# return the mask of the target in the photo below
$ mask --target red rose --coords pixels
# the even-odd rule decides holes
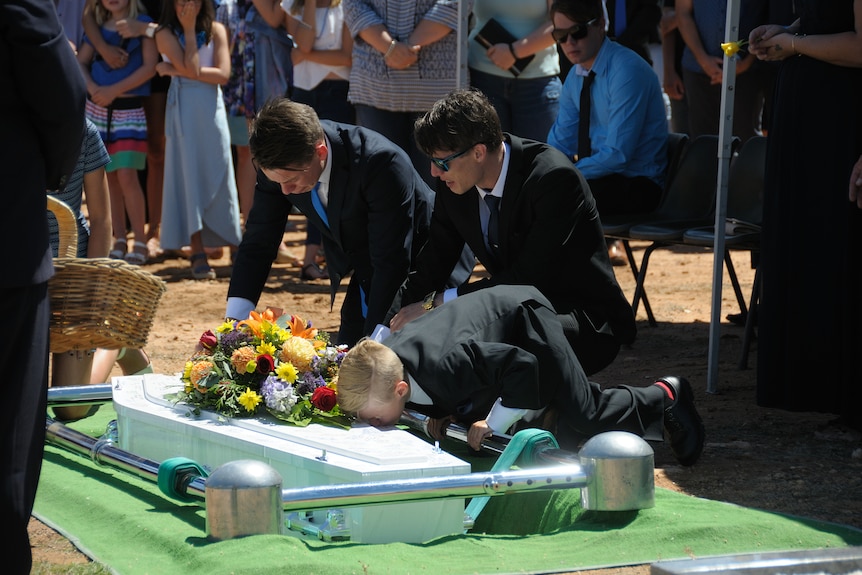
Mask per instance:
[[[319,387],[314,390],[311,400],[312,405],[316,408],[326,412],[330,411],[337,405],[337,398],[335,390],[327,387]]]
[[[268,354],[264,354],[257,357],[256,359],[257,365],[256,369],[258,373],[263,374],[267,374],[274,370],[274,361],[272,356]]]
[[[199,341],[202,347],[208,350],[211,350],[215,348],[218,342],[217,336],[210,330],[208,330],[201,336]]]

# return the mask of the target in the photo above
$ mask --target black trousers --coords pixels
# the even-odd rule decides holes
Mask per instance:
[[[0,420],[0,479],[3,483],[0,498],[0,515],[5,535],[0,538],[0,553],[7,567],[6,572],[14,574],[26,574],[30,572],[32,559],[27,528],[32,510],[40,474],[44,447],[47,400],[49,321],[50,316],[47,283],[34,286],[0,289],[0,316],[5,321],[0,334],[0,371],[4,378],[4,415]]]
[[[577,356],[586,375],[591,375],[600,371],[609,365],[616,357],[620,348],[620,344],[607,322],[603,318],[591,317],[579,309],[567,314],[557,314],[557,318],[562,326],[564,334],[576,356]]]
[[[592,179],[587,182],[596,201],[600,216],[623,214],[634,214],[650,212],[658,206],[662,193],[662,188],[655,182],[645,177],[638,177],[630,178],[615,173],[601,178]]]

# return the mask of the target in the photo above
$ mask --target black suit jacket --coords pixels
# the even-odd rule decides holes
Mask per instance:
[[[584,178],[564,154],[548,145],[506,134],[506,140],[511,144],[511,156],[500,209],[500,241],[498,261],[493,260],[487,252],[480,224],[478,192],[475,188],[462,195],[455,194],[442,185],[438,186],[432,218],[430,239],[395,301],[387,320],[403,305],[418,301],[431,291],[441,289],[459,257],[465,242],[490,273],[490,277],[464,284],[458,289],[459,295],[496,285],[534,285],[546,296],[559,314],[567,314],[577,310],[588,317],[596,329],[607,323],[620,344],[633,341],[636,331],[632,310],[617,282],[610,263],[595,201]]]
[[[440,418],[451,415],[464,424],[486,418],[496,399],[508,408],[537,409],[552,406],[558,410],[559,418],[555,434],[563,449],[575,449],[582,439],[604,431],[617,430],[629,431],[651,440],[661,440],[665,394],[655,386],[638,387],[624,386],[606,388],[589,381],[558,320],[557,314],[543,294],[531,286],[496,286],[461,297],[417,319],[383,341],[401,360],[414,385],[421,387],[432,401],[432,405],[408,402],[408,407],[431,417]]]
[[[409,407],[432,417],[455,415],[462,421],[473,421],[484,418],[498,396],[505,407],[535,409],[548,406],[559,386],[576,380],[578,385],[587,385],[586,378],[569,346],[549,301],[536,288],[524,286],[500,286],[467,296],[436,310],[409,324],[383,341],[401,360],[408,372],[433,401],[432,406],[408,403]]]
[[[84,128],[84,108],[86,89],[75,58],[57,18],[53,3],[49,0],[4,0],[0,5],[0,118],[0,193],[4,209],[10,216],[0,228],[0,244],[14,247],[14,265],[8,266],[0,278],[0,287],[18,287],[37,284],[48,280],[53,270],[48,238],[46,191],[62,188],[73,169],[80,153]]]
[[[322,124],[330,145],[331,171],[327,210],[328,228],[312,206],[311,193],[285,196],[278,185],[270,181],[259,171],[254,200],[232,274],[228,297],[241,297],[257,303],[260,296],[282,237],[289,213],[294,205],[321,231],[331,282],[332,302],[343,278],[352,272],[351,284],[360,286],[366,297],[367,313],[360,326],[345,326],[345,321],[355,321],[357,310],[348,313],[342,308],[341,333],[368,334],[382,321],[399,287],[405,279],[417,252],[427,239],[434,193],[417,173],[405,152],[378,133],[364,128],[322,120]],[[359,305],[358,298],[352,298],[343,305]]]

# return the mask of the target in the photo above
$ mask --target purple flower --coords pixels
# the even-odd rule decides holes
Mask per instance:
[[[228,356],[232,355],[235,350],[244,345],[250,345],[253,340],[253,336],[244,332],[235,330],[222,335],[220,345],[223,353]]]
[[[279,413],[288,413],[296,403],[297,399],[294,389],[292,385],[274,376],[268,376],[261,385],[260,391],[266,405],[270,409]]]
[[[325,385],[324,379],[319,375],[309,372],[303,372],[300,376],[295,384],[297,394],[302,395],[310,394],[318,387]]]

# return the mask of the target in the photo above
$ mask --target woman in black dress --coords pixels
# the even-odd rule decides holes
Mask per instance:
[[[786,28],[773,25],[757,27],[750,36],[751,51],[763,60],[782,61],[775,89],[774,113],[769,133],[764,201],[761,270],[763,292],[759,313],[757,401],[760,406],[839,414],[839,423],[862,430],[862,211],[848,199],[848,179],[862,147],[862,0],[796,0],[798,20]]]

